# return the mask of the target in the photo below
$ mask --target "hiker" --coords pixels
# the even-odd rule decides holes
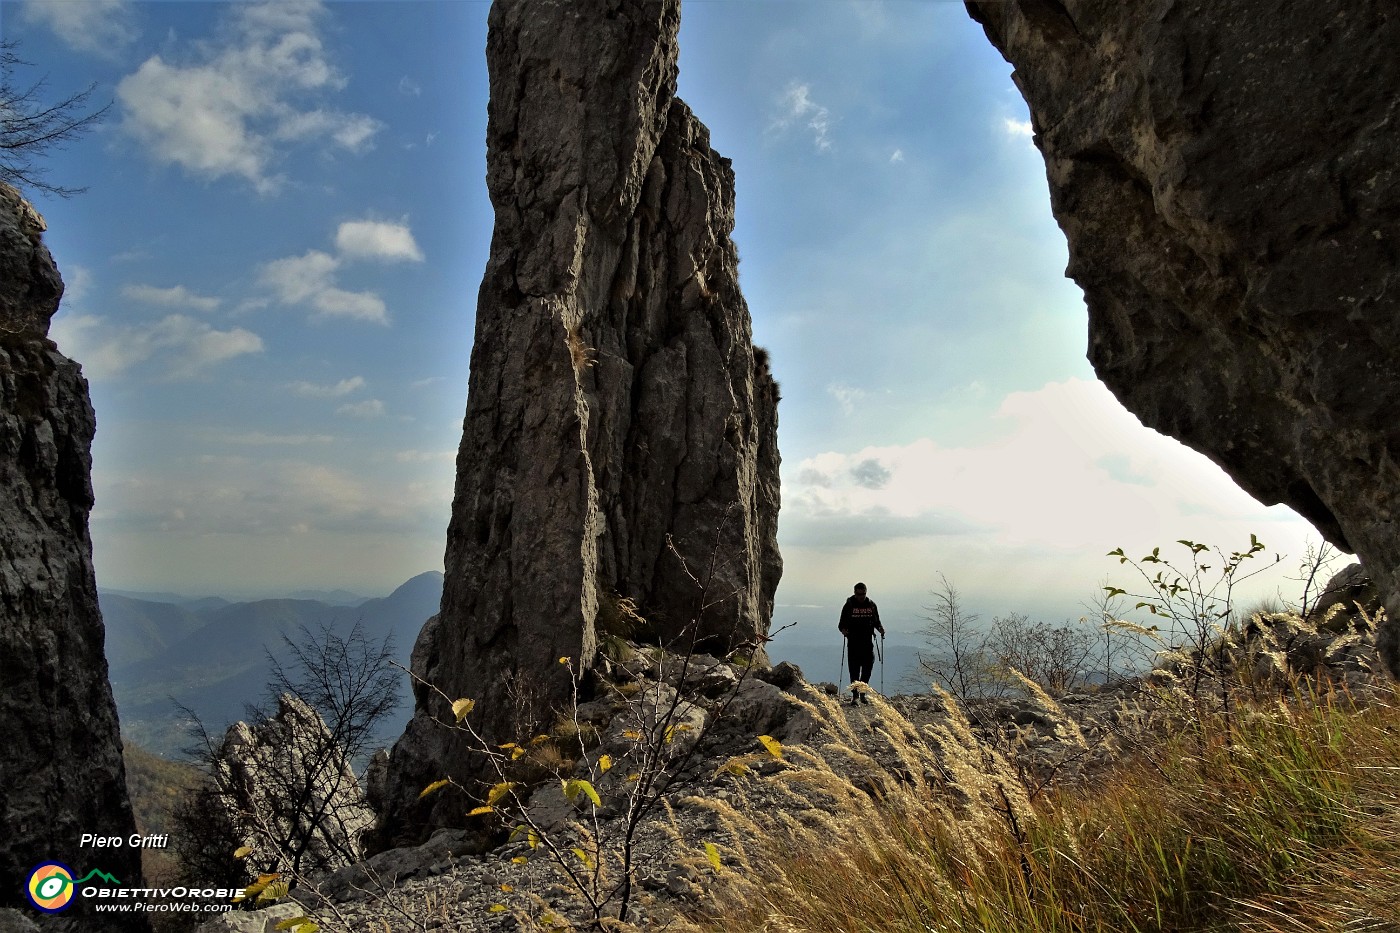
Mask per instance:
[[[846,600],[841,613],[838,629],[846,639],[848,652],[850,677],[853,682],[851,704],[855,705],[859,702],[869,703],[868,697],[854,686],[855,682],[868,683],[874,664],[874,633],[878,631],[882,639],[885,635],[876,604],[866,596],[867,589],[864,583],[857,583],[854,588],[854,594]]]

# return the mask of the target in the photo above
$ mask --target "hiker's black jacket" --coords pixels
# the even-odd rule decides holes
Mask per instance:
[[[872,650],[874,632],[879,631],[883,636],[885,632],[879,618],[878,608],[873,600],[853,595],[847,599],[842,610],[838,629],[845,634],[852,649],[858,646]]]

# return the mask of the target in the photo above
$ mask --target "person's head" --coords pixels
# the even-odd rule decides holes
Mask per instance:
[[[861,598],[865,598],[867,591],[866,585],[862,582],[858,582],[854,587],[854,595]]]

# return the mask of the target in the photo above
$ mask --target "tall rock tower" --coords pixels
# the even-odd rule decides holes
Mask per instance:
[[[145,930],[141,914],[95,916],[81,897],[61,913],[45,916],[29,905],[24,892],[31,872],[43,862],[58,861],[77,871],[101,868],[127,886],[141,886],[140,850],[124,847],[95,851],[78,847],[82,832],[127,838],[136,831],[126,788],[121,742],[104,652],[105,632],[98,605],[87,517],[93,505],[90,449],[96,422],[79,366],[59,353],[46,336],[64,286],[42,237],[43,221],[14,188],[0,182],[0,749],[0,907],[18,908],[47,930]]]
[[[767,631],[781,566],[775,538],[778,507],[777,392],[764,352],[753,348],[750,317],[738,285],[732,168],[709,145],[708,131],[676,96],[679,0],[498,0],[491,11],[487,52],[490,78],[487,181],[496,216],[490,257],[479,295],[468,401],[446,552],[446,583],[440,614],[424,628],[414,652],[415,673],[450,697],[476,698],[474,721],[502,741],[519,715],[544,719],[569,693],[560,657],[591,663],[597,650],[599,613],[620,598],[633,599],[663,640],[735,646]],[[435,720],[452,721],[445,699],[419,684],[414,720],[392,753],[381,844],[411,839],[423,827],[461,821],[461,800],[417,802],[418,790],[441,776],[472,776],[480,766],[465,743]]]

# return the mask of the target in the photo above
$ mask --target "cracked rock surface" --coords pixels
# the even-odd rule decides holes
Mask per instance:
[[[1083,288],[1089,315],[1088,356],[1100,378],[1142,422],[1206,454],[1261,503],[1290,505],[1340,549],[1357,554],[1385,595],[1392,618],[1400,611],[1400,267],[1400,58],[1400,15],[1388,1],[1280,5],[1272,0],[1147,0],[1127,4],[1080,0],[969,0],[967,7],[1014,69],[1013,78],[1030,106],[1036,145],[1044,155],[1053,211],[1069,242],[1068,274]],[[1391,671],[1400,671],[1400,634],[1392,624],[1378,640]]]
[[[14,189],[0,182],[0,490],[0,748],[0,906],[28,910],[42,930],[124,929],[122,920],[89,917],[83,903],[58,916],[39,915],[27,902],[22,886],[36,864],[87,855],[77,847],[81,832],[128,837],[136,830],[127,794],[117,716],[108,678],[88,523],[93,503],[90,450],[96,422],[79,365],[60,354],[47,336],[49,320],[58,308],[64,284],[42,240],[43,221]],[[90,865],[71,865],[76,871],[97,865],[128,884],[140,883],[139,849],[107,849]],[[144,920],[137,919],[129,929],[145,929]]]

